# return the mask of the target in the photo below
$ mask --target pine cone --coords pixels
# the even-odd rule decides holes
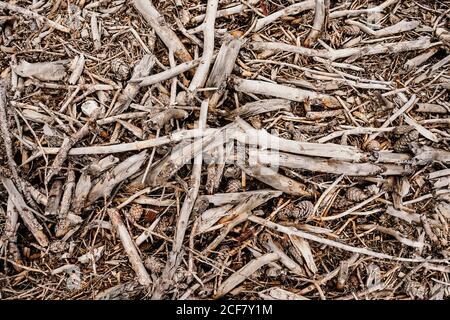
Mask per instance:
[[[421,300],[425,298],[427,291],[426,287],[420,283],[416,281],[408,281],[405,285],[405,292],[412,298],[416,298]]]
[[[241,188],[241,181],[237,179],[231,179],[230,181],[229,179],[225,192],[228,193],[233,193],[238,192]]]
[[[261,129],[263,125],[260,116],[256,115],[257,116],[253,116],[248,119],[252,126],[256,129]]]
[[[366,145],[365,149],[370,152],[375,151],[379,151],[381,148],[380,143],[376,140],[372,140]]]
[[[369,196],[367,193],[360,189],[356,187],[352,187],[347,190],[346,197],[349,200],[353,202],[360,202],[366,200]]]
[[[409,151],[410,147],[409,146],[410,143],[415,141],[419,139],[419,135],[418,131],[414,130],[410,131],[411,132],[406,133],[399,138],[395,143],[393,147],[396,152],[405,152]]]
[[[295,216],[293,215],[294,218],[303,220],[311,217],[313,213],[314,206],[312,202],[310,201],[305,200],[300,202],[296,204],[296,208],[297,210],[292,211],[292,214],[295,214]]]
[[[332,207],[336,209],[342,209],[347,207],[353,204],[354,203],[350,201],[344,197],[337,197],[333,203]]]
[[[282,209],[278,212],[278,217],[283,220],[287,220],[291,219],[302,220],[309,218],[312,214],[314,206],[310,201],[305,200],[295,204],[296,203],[291,203]]]
[[[160,260],[152,256],[151,257],[147,257],[144,262],[144,266],[150,271],[153,273],[158,274],[159,274],[163,271],[164,265]]]
[[[133,220],[135,222],[139,220],[141,218],[144,211],[143,207],[139,204],[132,204],[132,205],[129,211],[129,218]]]
[[[130,69],[127,63],[125,63],[122,59],[116,58],[111,61],[111,72],[113,73],[113,77],[117,80],[121,81],[125,81],[129,78],[130,70]]]
[[[231,167],[229,167],[225,168],[224,173],[224,177],[229,178],[238,179],[241,177],[242,173],[241,169],[237,167],[233,166]]]
[[[347,25],[349,26],[344,26],[340,28],[342,33],[346,35],[356,35],[360,34],[361,30],[356,26],[352,25]]]

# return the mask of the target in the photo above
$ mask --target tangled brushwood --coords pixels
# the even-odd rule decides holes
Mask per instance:
[[[447,299],[450,292],[450,95],[450,5],[448,1],[378,0],[183,0],[41,1],[19,0],[0,3],[0,299],[339,299]]]

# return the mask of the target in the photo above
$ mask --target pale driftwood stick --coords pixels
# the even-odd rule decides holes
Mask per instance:
[[[135,246],[134,242],[128,232],[126,227],[123,222],[117,209],[108,209],[107,212],[111,222],[119,236],[130,263],[137,276],[137,280],[141,285],[145,286],[149,286],[152,282],[150,277],[143,263],[138,251]]]
[[[132,156],[131,156],[120,163],[115,168],[111,170],[110,174],[106,173],[102,176],[99,180],[92,188],[90,192],[87,201],[89,205],[98,199],[103,196],[109,196],[114,188],[118,184],[133,175],[138,172],[145,160],[147,155],[147,150],[140,153]]]
[[[210,99],[210,105],[212,108],[216,107],[224,92],[226,88],[226,81],[232,72],[238,55],[242,44],[242,40],[238,38],[231,38],[231,35],[223,42],[221,47],[218,53],[208,79],[206,83],[206,87],[211,88],[218,88],[217,92],[214,92]]]
[[[238,163],[238,165],[246,174],[255,178],[256,179],[261,181],[277,190],[284,192],[288,194],[300,196],[311,196],[310,192],[306,191],[306,186],[292,179],[282,175],[277,172],[273,169],[267,167],[258,163],[252,163],[251,165]]]
[[[222,206],[209,209],[204,212],[198,217],[194,223],[194,225],[197,227],[192,229],[193,236],[201,234],[206,232],[218,221],[227,214],[230,209],[233,208],[233,204],[227,204]]]
[[[273,240],[269,235],[268,237],[267,246],[271,252],[278,254],[280,262],[294,274],[301,276],[305,276],[305,273],[300,265],[288,256]]]
[[[311,103],[324,105],[327,107],[339,106],[337,99],[331,96],[301,89],[281,85],[272,83],[255,80],[249,80],[233,77],[234,89],[241,92],[272,96],[299,102],[303,102],[308,99]]]
[[[139,87],[149,86],[172,78],[195,67],[200,63],[201,59],[197,59],[183,63],[182,63],[173,68],[164,71],[160,73],[145,77],[136,79],[130,79],[129,83],[130,82],[135,82],[139,83]]]
[[[307,298],[300,295],[278,287],[272,287],[258,292],[259,297],[263,299],[264,300],[284,300],[282,301],[289,300],[311,300]]]
[[[361,254],[381,259],[385,259],[397,261],[410,262],[433,262],[444,261],[442,260],[432,260],[421,258],[406,258],[396,257],[389,255],[373,251],[369,249],[354,247],[332,240],[320,237],[297,229],[293,227],[287,227],[264,219],[256,216],[252,216],[248,218],[251,221],[259,224],[266,227],[285,234],[296,236],[319,243],[330,246],[347,251]]]
[[[62,196],[61,203],[58,216],[59,220],[61,220],[65,219],[70,209],[72,201],[73,192],[76,186],[75,179],[75,173],[72,167],[70,167],[67,175],[67,179],[66,183],[64,187],[64,191]]]
[[[107,117],[96,121],[97,126],[98,125],[103,125],[116,122],[120,119],[121,120],[126,120],[131,119],[142,118],[148,115],[147,111],[143,112],[134,112],[124,113],[113,116]]]
[[[411,108],[414,106],[417,101],[417,99],[416,95],[412,95],[410,99],[399,109],[394,112],[382,125],[380,128],[385,128],[387,127],[396,119],[402,114],[406,112]],[[370,135],[367,139],[365,143],[366,146],[371,140],[372,140],[376,138],[381,132],[378,131]]]
[[[92,123],[95,122],[98,116],[98,112],[91,117],[79,131],[75,133],[70,137],[66,137],[63,142],[54,160],[52,165],[45,178],[45,183],[49,183],[52,177],[58,174],[65,160],[66,160],[70,150],[77,142],[87,136],[90,132]]]
[[[445,163],[450,163],[450,152],[448,151],[437,149],[427,146],[413,146],[413,151],[415,155],[413,159],[414,162],[419,165],[423,165],[431,163],[434,161]]]
[[[433,133],[418,123],[412,118],[406,114],[404,114],[403,117],[406,123],[411,126],[416,130],[423,136],[429,140],[433,142],[439,142],[439,140],[434,133]]]
[[[428,113],[441,113],[443,114],[450,113],[450,110],[443,106],[438,104],[422,103],[418,103],[418,107],[414,110],[417,112]]]
[[[6,111],[7,102],[6,97],[6,83],[2,80],[0,83],[0,127],[7,158],[8,166],[11,171],[12,176],[13,180],[17,183],[19,191],[23,194],[23,189],[21,183],[20,185],[20,180],[17,169],[17,165],[14,160],[14,156],[12,147],[12,143],[8,121],[8,117]]]
[[[302,1],[304,2],[295,3],[285,8],[271,14],[263,18],[258,18],[258,19],[254,28],[253,31],[256,32],[260,30],[267,25],[274,22],[280,18],[285,16],[296,15],[304,11],[310,10],[314,8],[315,4],[315,0]]]
[[[244,281],[255,272],[263,266],[278,260],[279,258],[278,254],[274,253],[268,253],[251,261],[232,275],[220,285],[213,299],[217,299],[230,292],[234,288]]]
[[[209,254],[219,246],[219,245],[234,228],[238,225],[244,222],[253,214],[252,210],[261,205],[265,203],[273,197],[275,193],[267,193],[263,194],[256,194],[247,198],[237,205],[232,209],[227,212],[227,222],[217,226],[213,229],[216,229],[220,227],[224,227],[220,233],[207,247],[203,252],[206,254]],[[214,228],[210,228],[210,230]]]
[[[157,11],[150,0],[133,0],[132,3],[135,8],[144,18],[155,31],[158,36],[169,50],[172,50],[177,58],[183,62],[186,62],[192,60],[192,58],[189,53],[175,33],[168,25],[165,20],[163,16]]]
[[[232,15],[242,13],[245,9],[249,8],[245,4],[241,4],[239,5],[238,5],[220,10],[218,10],[216,14],[216,18],[218,18]],[[201,23],[205,18],[205,14],[201,14],[197,16],[192,18],[191,21],[193,23]],[[246,3],[253,5],[259,2],[261,0],[250,0]]]
[[[148,185],[153,186],[160,185],[165,182],[177,171],[185,164],[200,153],[213,149],[227,142],[234,137],[235,131],[237,124],[231,122],[230,124],[221,128],[213,134],[204,137],[184,147],[172,152],[172,153],[162,160],[155,166],[147,177],[145,183]]]
[[[91,16],[91,22],[90,20],[91,28],[92,38],[94,45],[95,50],[99,50],[101,47],[101,38],[98,26],[97,15],[98,14],[94,13]]]
[[[65,33],[70,33],[71,31],[69,28],[53,21],[32,11],[3,1],[1,1],[0,4],[0,9],[7,10],[14,12],[23,16],[26,18],[30,19],[34,19],[42,23],[46,23],[49,27]]]
[[[215,206],[222,206],[228,204],[237,204],[243,201],[250,196],[260,194],[273,193],[272,197],[277,197],[281,195],[280,191],[271,190],[267,190],[263,189],[263,190],[232,193],[219,193],[212,195],[203,195],[198,197],[197,201],[206,201],[211,204]]]
[[[315,3],[315,14],[313,23],[312,27],[305,40],[304,43],[305,46],[308,47],[312,46],[317,40],[319,38],[325,23],[327,10],[326,9],[325,0],[316,0]]]
[[[400,0],[386,0],[386,1],[379,5],[375,7],[363,9],[351,10],[345,10],[335,11],[330,13],[330,19],[333,19],[348,16],[356,16],[366,14],[372,14],[379,13],[383,12],[386,8],[398,2]]]
[[[189,114],[187,111],[179,109],[171,108],[170,108],[153,115],[148,121],[150,128],[155,129],[153,130],[162,129],[171,119],[183,120],[187,118]]]
[[[4,186],[8,192],[9,196],[11,200],[18,212],[25,225],[30,231],[39,244],[39,245],[43,247],[47,247],[49,243],[48,239],[44,232],[43,233],[43,228],[33,215],[33,210],[29,207],[27,205],[21,195],[16,188],[13,182],[9,179],[4,177],[0,177]]]
[[[72,68],[72,72],[69,78],[68,83],[71,85],[75,85],[78,81],[84,69],[85,63],[85,55],[81,54],[75,58],[74,64]],[[60,110],[60,112],[64,112],[62,111]]]
[[[413,30],[415,29],[420,25],[420,21],[411,21],[403,20],[399,22],[394,25],[381,29],[375,31],[364,24],[360,22],[352,20],[347,20],[346,23],[350,25],[357,26],[361,30],[366,33],[377,38],[379,38],[397,34]]]
[[[325,221],[329,221],[339,219],[345,216],[349,215],[353,213],[359,209],[364,207],[366,205],[385,194],[385,191],[382,191],[378,193],[361,202],[345,211],[341,213],[331,216],[329,216],[321,217],[320,220]]]
[[[185,233],[188,226],[189,219],[197,197],[201,181],[201,174],[203,158],[202,152],[195,156],[192,171],[192,181],[181,208],[176,227],[174,242],[165,268],[162,275],[163,281],[168,281],[172,279],[181,261],[181,255],[183,242]],[[204,129],[206,126],[209,103],[209,100],[204,100],[201,105],[201,109],[198,124],[198,129]],[[217,8],[217,3],[215,5]],[[214,15],[215,17],[215,10]]]
[[[333,132],[328,135],[317,140],[317,143],[324,143],[341,136],[344,135],[348,136],[349,135],[369,134],[371,133],[380,131],[381,132],[389,132],[393,131],[396,127],[377,128],[363,127],[357,127],[355,128],[354,128],[343,130]]]
[[[45,210],[45,215],[57,215],[59,210],[60,202],[62,194],[62,190],[63,184],[61,180],[55,180],[52,184],[48,193],[48,199],[47,204]]]
[[[352,146],[348,146],[333,144],[326,144],[302,142],[280,138],[277,136],[269,134],[267,131],[261,129],[257,130],[243,120],[239,118],[235,120],[244,131],[246,135],[236,135],[235,139],[243,143],[253,145],[257,145],[261,148],[270,148],[274,150],[278,150],[302,155],[313,156],[328,158],[334,158],[347,161],[362,161],[368,156],[358,149]]]
[[[44,81],[59,81],[63,79],[66,75],[66,71],[64,65],[68,62],[66,61],[44,62],[30,63],[22,59],[18,65],[14,67],[14,72],[19,76],[28,78],[32,77],[39,80]]]
[[[404,167],[399,165],[377,165],[369,163],[354,163],[337,160],[330,161],[322,158],[303,156],[280,152],[276,152],[265,150],[260,150],[252,148],[249,152],[250,157],[253,157],[262,164],[270,165],[276,164],[282,167],[294,168],[316,172],[321,172],[335,174],[342,174],[350,176],[365,176],[388,175],[403,175],[406,171]]]
[[[305,56],[322,58],[333,61],[339,59],[351,57],[351,62],[363,56],[374,55],[386,53],[396,53],[426,49],[427,49],[436,45],[436,43],[431,43],[429,37],[423,37],[416,40],[393,43],[384,43],[371,46],[367,46],[352,48],[347,48],[335,50],[330,49],[326,50],[318,50],[276,42],[263,42],[259,41],[250,43],[248,48],[255,50],[266,50],[283,51],[295,53]]]
[[[188,90],[194,91],[202,87],[206,82],[209,71],[209,69],[214,52],[214,28],[218,4],[218,0],[207,0],[207,7],[205,19],[203,26],[204,41],[202,58],[200,63],[190,83]]]
[[[302,238],[296,236],[290,235],[289,234],[289,238],[293,246],[293,250],[297,250],[302,256],[309,270],[314,274],[318,273],[318,269],[315,263],[313,254],[312,253],[311,249],[308,242]]]
[[[283,110],[284,111],[291,111],[291,101],[283,99],[263,99],[265,100],[260,100],[253,102],[246,103],[245,105],[241,106],[237,109],[232,112],[231,116],[238,116],[242,118],[247,118],[256,115],[264,113]]]
[[[427,61],[435,54],[439,51],[439,47],[434,47],[430,49],[429,49],[415,57],[409,60],[405,63],[404,68],[408,71],[418,67]]]
[[[209,128],[204,130],[196,129],[178,131],[167,136],[141,141],[105,146],[96,146],[73,148],[69,151],[68,155],[104,154],[119,153],[131,151],[137,151],[150,148],[173,143],[176,143],[187,139],[196,138],[212,135],[218,131],[218,129]],[[51,148],[43,147],[45,154],[57,154],[61,148]]]
[[[109,115],[114,115],[119,114],[126,110],[133,100],[136,95],[138,94],[140,87],[139,83],[133,83],[129,82],[121,94],[120,94]],[[156,61],[156,57],[152,54],[148,54],[143,56],[139,62],[135,65],[131,79],[136,79],[148,76],[150,73]]]
[[[363,225],[360,227],[364,230],[375,230],[380,232],[391,236],[398,240],[401,243],[408,246],[416,248],[421,248],[425,245],[424,244],[423,242],[414,241],[404,237],[398,231],[388,228],[373,224],[369,224],[367,225]]]
[[[213,162],[208,164],[207,171],[207,177],[206,186],[207,193],[212,194],[216,192],[219,187],[223,174],[226,162],[226,161],[230,156],[233,151],[234,146],[232,143],[228,143],[224,146],[220,146],[211,152],[217,157]]]

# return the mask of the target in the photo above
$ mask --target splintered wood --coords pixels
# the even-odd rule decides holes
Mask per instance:
[[[449,297],[450,252],[449,248],[450,200],[450,9],[446,1],[354,0],[250,0],[244,1],[194,0],[40,1],[0,1],[0,297],[7,299],[276,299],[299,300],[324,299],[444,299]]]

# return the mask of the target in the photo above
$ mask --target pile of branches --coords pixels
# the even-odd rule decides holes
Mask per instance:
[[[450,7],[445,2],[401,0],[372,1],[290,0],[188,0],[36,1],[0,1],[0,299],[10,299],[286,299],[443,299],[449,295],[450,252],[449,248],[450,194],[450,100]]]

